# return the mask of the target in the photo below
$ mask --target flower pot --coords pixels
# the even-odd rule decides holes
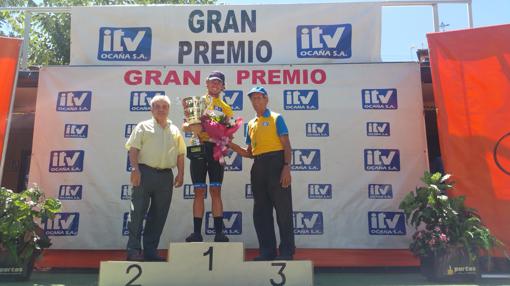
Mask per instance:
[[[432,281],[449,282],[472,281],[480,277],[478,261],[478,257],[471,259],[468,254],[465,248],[461,246],[452,246],[443,251],[437,252],[434,255],[420,258],[421,264],[421,270],[422,274]]]
[[[17,262],[15,258],[6,250],[2,250],[0,253],[0,281],[21,281],[28,280],[32,272],[35,258],[35,255],[25,261],[21,262]]]

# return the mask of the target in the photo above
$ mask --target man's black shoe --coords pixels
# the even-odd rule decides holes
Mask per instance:
[[[192,233],[184,240],[187,242],[203,242],[203,238],[201,234],[193,233]]]
[[[229,238],[225,235],[222,233],[218,234],[216,234],[214,240],[214,242],[229,242]]]
[[[127,255],[126,261],[144,261],[144,257],[141,254],[139,250],[128,250]]]

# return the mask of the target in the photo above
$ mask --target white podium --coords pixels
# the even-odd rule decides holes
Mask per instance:
[[[160,285],[169,286],[174,285],[178,286],[193,285],[224,286],[228,285],[243,286],[253,285],[286,286],[296,285],[313,286],[313,267],[311,261],[244,261],[244,248],[242,243],[217,243],[201,242],[199,243],[171,243],[167,262],[160,262],[107,261],[100,263],[99,286],[151,286]]]

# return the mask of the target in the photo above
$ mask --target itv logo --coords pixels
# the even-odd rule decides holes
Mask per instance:
[[[242,212],[238,211],[224,211],[223,213],[224,233],[227,235],[242,235]],[[205,234],[210,235],[215,235],[214,224],[214,218],[212,212],[206,212],[206,225]]]
[[[129,212],[124,212],[123,215],[123,221],[122,232],[122,236],[128,236],[129,234],[129,230],[128,226],[129,224],[130,216]]]
[[[308,184],[308,198],[311,199],[332,199],[332,185],[330,184]]]
[[[388,122],[367,122],[366,124],[366,128],[367,136],[390,136],[390,123]]]
[[[120,195],[121,200],[131,200],[131,195],[130,186],[126,184],[122,185],[121,186],[121,197]]]
[[[400,155],[399,150],[395,149],[364,149],[364,159],[365,171],[400,171]]]
[[[242,157],[235,152],[231,152],[231,153],[225,156],[224,155],[225,164],[224,169],[225,167],[225,171],[242,171]]]
[[[188,199],[194,199],[195,197],[194,187],[193,184],[184,184],[183,189],[183,199],[187,200]],[[207,198],[207,192],[205,192],[205,198]]]
[[[363,109],[398,109],[397,94],[397,89],[393,88],[388,89],[362,89],[361,94],[362,92],[362,103]]]
[[[329,137],[329,123],[306,123],[305,128],[307,137]]]
[[[321,235],[324,233],[323,216],[323,212],[311,211],[293,211],[294,235]]]
[[[43,223],[44,227],[44,231],[47,236],[75,236],[78,234],[79,226],[79,222],[80,214],[77,212],[63,212],[59,213],[56,213],[53,220],[46,219]]]
[[[130,161],[129,156],[129,152],[127,152],[126,166],[126,170],[127,172],[131,172],[132,167]]]
[[[335,25],[303,25],[297,26],[296,32],[297,38],[297,58],[323,58],[344,59],[352,57],[352,24],[337,24]]]
[[[150,27],[101,27],[99,30],[99,43],[97,59],[103,61],[149,61],[151,57],[152,32]]]
[[[223,99],[227,104],[231,106],[232,110],[237,111],[239,111],[243,109],[243,92],[240,90],[225,90],[224,92]]]
[[[130,218],[130,213],[128,212],[124,212],[123,215],[122,234],[122,236],[128,236],[129,234],[129,227],[128,229]],[[144,217],[142,224],[145,226],[145,223],[147,219],[147,213]],[[142,229],[141,234],[143,234],[144,227],[143,226]]]
[[[50,153],[49,172],[82,172],[83,170],[84,154],[86,153],[82,150],[59,150],[57,151],[51,151]]]
[[[246,184],[245,187],[245,198],[248,199],[253,199],[253,195],[252,188],[251,184]]]
[[[91,109],[91,105],[92,91],[65,91],[63,92],[59,92],[57,96],[57,100],[56,111],[59,112],[89,112]]]
[[[318,90],[284,90],[284,110],[319,110],[319,99]]]
[[[83,187],[82,185],[60,185],[58,195],[58,199],[63,200],[80,200],[82,199]]]
[[[130,102],[130,111],[150,111],[151,107],[150,103],[153,97],[157,95],[165,95],[165,91],[133,91],[132,93],[131,91]]]
[[[405,220],[405,216],[403,212],[386,212],[375,211],[371,212],[368,212],[368,217],[369,235],[406,235]]]
[[[320,149],[292,149],[291,171],[321,171]]]
[[[393,198],[392,185],[390,184],[369,184],[368,187],[368,198],[371,199],[391,199]]]
[[[65,124],[64,131],[64,138],[87,138],[88,136],[88,125],[86,124]]]
[[[136,126],[138,124],[126,124],[125,127],[125,133],[124,131],[125,138],[129,138],[133,130]]]
[[[194,195],[193,185],[191,184],[184,184],[183,187],[183,199],[194,199],[195,196]]]

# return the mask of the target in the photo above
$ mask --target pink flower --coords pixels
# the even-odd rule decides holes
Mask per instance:
[[[207,132],[210,137],[210,140],[215,143],[213,150],[213,158],[218,161],[223,165],[224,161],[223,156],[227,154],[228,150],[227,145],[232,141],[232,137],[235,132],[239,129],[243,122],[243,118],[237,118],[232,126],[229,127],[213,120],[207,116],[202,116],[202,125],[203,129]]]
[[[447,242],[448,241],[448,237],[443,233],[441,235],[440,233],[439,239],[444,242]]]
[[[441,231],[440,230],[440,227],[438,226],[437,226],[433,229],[437,232]]]

